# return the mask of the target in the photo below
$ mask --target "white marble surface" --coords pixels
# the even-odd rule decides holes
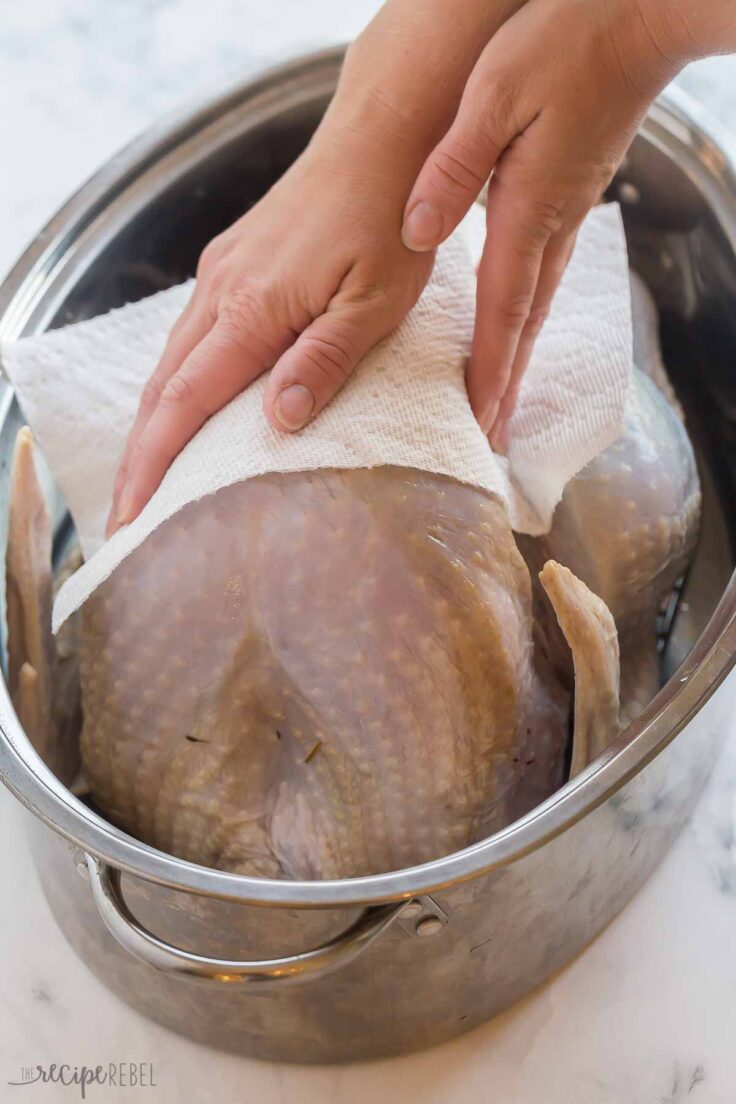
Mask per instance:
[[[157,1088],[143,1092],[91,1087],[87,1099],[126,1104],[138,1096],[162,1101],[358,1104],[390,1099],[420,1104],[678,1104],[735,1104],[736,1088],[736,731],[709,789],[671,854],[635,901],[578,960],[520,1006],[463,1039],[406,1059],[340,1069],[302,1069],[276,1066],[210,1052],[145,1021],[113,997],[79,963],[53,924],[30,864],[19,810],[4,789],[0,794],[0,978],[0,1102],[78,1100],[78,1090],[48,1086],[8,1087],[23,1065],[64,1061],[74,1064],[129,1060],[154,1062]],[[270,58],[354,35],[377,6],[376,0],[281,0],[267,5],[241,0],[0,0],[0,272],[6,269],[48,216],[85,177],[144,126],[188,97],[246,74]],[[736,60],[720,58],[691,68],[680,81],[736,130]]]

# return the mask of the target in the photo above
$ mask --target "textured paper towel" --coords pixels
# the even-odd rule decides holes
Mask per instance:
[[[267,472],[397,465],[437,472],[497,493],[506,501],[514,530],[534,534],[546,531],[567,480],[620,435],[631,376],[632,350],[630,291],[624,234],[617,206],[595,208],[581,229],[575,251],[529,365],[512,425],[508,457],[494,456],[471,413],[462,377],[473,328],[475,285],[474,262],[483,233],[483,215],[476,210],[439,253],[434,274],[419,302],[397,331],[367,356],[346,386],[315,423],[296,436],[273,432],[261,413],[265,376],[213,417],[173,463],[159,490],[139,517],[105,544],[103,535],[116,467],[144,383],[155,366],[169,330],[190,294],[191,285],[182,285],[94,319],[2,347],[2,360],[29,422],[70,509],[88,562],[62,587],[54,611],[55,629],[164,520],[188,503],[234,482]]]

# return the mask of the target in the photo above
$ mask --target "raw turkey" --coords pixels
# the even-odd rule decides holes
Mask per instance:
[[[153,846],[194,862],[251,875],[296,879],[344,878],[401,868],[434,859],[487,836],[537,804],[596,757],[656,693],[659,678],[654,625],[660,602],[687,566],[698,528],[699,490],[692,449],[677,411],[650,379],[637,372],[623,437],[570,481],[546,537],[514,539],[503,504],[485,492],[441,476],[393,467],[267,475],[231,486],[187,506],[163,524],[102,583],[54,643],[50,633],[50,527],[35,474],[30,435],[22,430],[16,446],[8,555],[8,616],[11,692],[21,721],[52,769],[69,772],[78,740],[77,684],[81,689],[83,774],[95,803],[111,821]]]

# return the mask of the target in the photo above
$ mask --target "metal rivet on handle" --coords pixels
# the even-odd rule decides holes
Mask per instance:
[[[411,917],[415,917],[421,914],[423,910],[423,907],[420,901],[414,900],[408,903],[402,910],[402,916],[406,918]]]
[[[416,926],[415,931],[417,936],[423,938],[434,936],[440,932],[444,926],[442,921],[438,917],[430,916],[419,921]]]
[[[637,187],[632,183],[625,181],[619,186],[618,193],[619,199],[624,203],[630,205],[637,205],[641,199],[641,195]]]
[[[434,935],[443,927],[447,925],[449,918],[446,911],[431,896],[423,895],[404,904],[399,914],[397,922],[407,935],[413,938]]]

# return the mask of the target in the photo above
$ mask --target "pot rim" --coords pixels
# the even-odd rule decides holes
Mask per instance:
[[[291,882],[247,877],[207,868],[170,856],[127,835],[87,808],[58,781],[34,751],[13,710],[4,681],[0,687],[0,778],[32,813],[85,852],[135,876],[179,890],[256,905],[299,908],[331,908],[384,903],[429,893],[509,865],[554,839],[610,798],[660,753],[682,731],[716,691],[736,663],[736,572],[708,623],[686,659],[642,715],[597,761],[524,817],[483,841],[423,865],[381,874],[340,880]],[[256,77],[173,114],[128,145],[82,186],[46,225],[7,276],[0,289],[0,338],[13,338],[45,328],[29,319],[49,295],[49,281],[69,252],[82,241],[87,248],[111,230],[96,224],[147,171],[246,102],[265,104],[308,81],[323,76],[329,93],[345,51],[341,47],[310,54],[263,71]],[[736,254],[736,140],[682,91],[672,87],[653,104],[641,130],[651,143],[672,157],[704,195]],[[8,421],[15,398],[9,388],[0,402],[0,428]]]

